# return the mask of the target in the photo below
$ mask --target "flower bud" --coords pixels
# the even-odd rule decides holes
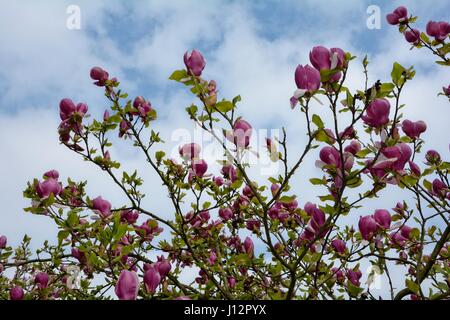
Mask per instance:
[[[246,239],[244,241],[244,251],[248,256],[252,257],[254,252],[254,245],[252,239],[250,237],[246,237]]]
[[[201,159],[199,160],[194,160],[192,164],[192,170],[195,175],[196,176],[200,178],[203,177],[207,170],[208,166],[208,165],[205,160]]]
[[[417,29],[413,29],[405,32],[404,34],[406,41],[414,45],[416,45],[420,43],[420,31]]]
[[[37,285],[39,289],[44,289],[48,286],[49,278],[48,274],[44,272],[40,272],[36,275],[35,280],[35,282]]]
[[[229,208],[220,208],[219,211],[219,217],[222,218],[223,221],[227,221],[231,219],[233,215],[233,213],[231,209]]]
[[[428,164],[435,165],[439,165],[441,162],[441,157],[439,153],[437,151],[433,150],[428,150],[425,156],[425,157],[428,163]]]
[[[160,273],[157,271],[155,267],[151,267],[145,272],[144,277],[144,282],[146,290],[151,294],[155,293],[157,288],[160,283],[161,279]]]
[[[6,248],[7,242],[7,237],[3,235],[1,236],[0,237],[0,249],[2,249]]]
[[[353,285],[358,286],[360,285],[360,279],[362,276],[362,274],[360,270],[357,270],[355,271],[351,269],[347,270],[347,277],[348,279]]]
[[[108,72],[99,67],[93,67],[90,72],[90,75],[91,79],[96,80],[94,83],[95,85],[100,86],[104,86],[106,81],[108,80],[109,76]]]
[[[23,287],[18,286],[14,286],[10,291],[10,299],[13,300],[23,300],[24,296],[24,292],[22,288]]]
[[[155,267],[159,273],[161,277],[162,278],[164,278],[166,276],[167,276],[171,269],[171,265],[169,261],[162,256],[160,256],[159,258],[158,256],[158,261],[155,265]]]
[[[331,241],[331,245],[334,250],[338,253],[342,254],[344,253],[346,249],[346,245],[344,241],[340,239],[335,239]]]
[[[197,76],[201,76],[202,72],[206,65],[206,61],[200,52],[194,49],[191,53],[186,52],[184,55],[184,62],[188,72],[188,74]]]
[[[134,271],[122,270],[119,277],[115,287],[115,292],[117,296],[120,300],[136,300],[139,289],[139,280],[137,275]]]
[[[360,217],[358,225],[363,239],[366,240],[371,240],[378,228],[377,222],[375,220],[372,216],[363,216],[365,217]]]

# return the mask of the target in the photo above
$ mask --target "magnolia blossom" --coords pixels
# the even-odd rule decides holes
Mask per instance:
[[[397,8],[391,13],[386,16],[387,22],[392,25],[396,25],[400,23],[404,23],[408,21],[408,13],[407,9],[403,6],[400,6]]]
[[[139,280],[137,275],[134,271],[122,270],[119,277],[115,287],[115,292],[117,296],[120,300],[136,300],[139,289]]]
[[[93,83],[96,85],[99,86],[104,86],[109,77],[109,76],[108,72],[104,70],[100,67],[93,67],[90,72],[90,77],[94,80],[96,80],[97,81]]]
[[[158,286],[160,284],[161,278],[160,274],[156,268],[152,266],[153,267],[148,268],[145,273],[144,276],[144,282],[146,290],[151,294],[155,293]]]
[[[426,26],[426,31],[428,35],[434,37],[437,41],[441,41],[445,40],[450,32],[450,24],[447,22],[442,21],[438,22],[434,21],[429,21]]]
[[[419,137],[422,133],[426,131],[427,127],[425,122],[421,121],[413,122],[409,120],[404,120],[402,124],[402,129],[407,136],[414,139]]]
[[[49,278],[48,274],[44,272],[40,272],[36,275],[35,280],[35,282],[41,290],[47,287],[48,286]]]
[[[388,100],[383,98],[377,98],[370,103],[367,108],[365,113],[362,117],[364,123],[371,127],[380,127],[388,123],[389,121],[390,104]]]
[[[353,285],[358,286],[360,285],[360,280],[362,276],[362,272],[359,270],[353,271],[355,270],[350,269],[348,270],[347,271],[347,277],[348,279]]]
[[[384,229],[389,229],[391,224],[391,216],[387,210],[377,209],[379,210],[376,210],[373,216],[374,220],[378,223],[378,225]]]
[[[202,72],[206,65],[206,61],[200,52],[194,49],[191,53],[187,52],[184,55],[184,62],[188,72],[188,74],[192,74],[196,76],[201,76]]]
[[[52,193],[54,196],[58,196],[61,193],[62,189],[61,183],[56,180],[57,179],[51,178],[47,178],[47,179],[43,181],[38,183],[36,187],[36,191],[39,197],[42,198],[46,198],[50,196]]]
[[[13,300],[23,300],[24,296],[24,291],[21,286],[16,286],[12,288],[11,287],[10,294],[10,299]]]
[[[298,89],[294,93],[293,97],[291,99],[291,108],[295,107],[297,103],[299,98],[305,95],[305,93],[311,93],[319,89],[321,80],[320,72],[314,68],[308,65],[302,66],[304,65],[298,65],[295,71],[295,81]]]
[[[249,146],[252,133],[252,126],[246,121],[242,119],[239,119],[234,123],[232,132],[227,132],[226,134],[226,138],[230,141],[234,143],[238,148],[246,148]]]
[[[92,200],[92,205],[94,210],[104,218],[109,217],[107,216],[111,215],[111,204],[106,200],[105,200],[100,196]]]
[[[243,245],[244,251],[248,256],[252,257],[254,253],[254,245],[252,239],[250,237],[246,237],[246,238]]]
[[[201,148],[199,144],[195,143],[188,143],[190,144],[186,144],[181,147],[179,147],[179,153],[181,157],[185,160],[190,160],[198,158],[200,154],[201,150]]]
[[[200,178],[203,177],[206,172],[208,168],[208,165],[205,160],[201,159],[197,160],[194,160],[192,164],[192,171],[194,174],[196,176]]]
[[[366,240],[371,240],[378,229],[378,225],[376,220],[372,216],[368,216],[360,217],[358,225],[363,239]]]
[[[332,239],[331,245],[335,251],[341,254],[343,254],[345,252],[346,248],[345,242],[343,240],[339,239],[334,239],[333,241]]]
[[[338,48],[331,48],[330,50],[322,46],[315,46],[310,52],[309,56],[311,64],[319,71],[326,70],[333,70],[337,68],[343,68],[346,62],[345,57],[345,53],[342,49]],[[332,75],[329,81],[334,82],[338,81],[341,77],[341,72],[339,71]]]
[[[411,30],[407,30],[404,34],[406,41],[410,43],[415,45],[420,43],[420,31],[417,29],[413,29]]]
[[[6,248],[7,242],[7,237],[3,235],[1,236],[0,237],[0,249],[2,249]]]

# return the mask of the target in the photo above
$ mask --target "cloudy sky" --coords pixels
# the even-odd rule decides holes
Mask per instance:
[[[423,29],[427,21],[447,19],[450,6],[447,0],[419,1],[301,0],[267,1],[69,1],[0,0],[0,151],[1,201],[4,205],[1,211],[0,233],[8,236],[11,244],[16,244],[24,233],[31,235],[36,245],[55,233],[54,227],[44,218],[25,214],[22,209],[29,204],[21,198],[26,182],[53,168],[59,170],[62,177],[89,181],[88,191],[91,196],[103,195],[116,205],[123,204],[124,197],[103,174],[58,144],[58,101],[67,96],[78,102],[87,102],[91,115],[99,117],[108,106],[100,89],[92,85],[89,75],[90,68],[95,65],[101,66],[120,79],[123,89],[133,96],[142,95],[151,100],[161,118],[154,124],[168,143],[165,149],[168,154],[178,142],[173,135],[173,129],[195,130],[183,109],[196,100],[180,85],[166,80],[172,71],[183,67],[182,56],[187,49],[198,48],[208,61],[204,74],[205,78],[217,80],[221,97],[232,98],[239,94],[243,97],[238,110],[255,128],[274,129],[287,128],[291,159],[302,149],[305,139],[305,126],[300,113],[289,110],[289,99],[294,89],[293,73],[297,65],[308,63],[308,53],[313,46],[341,47],[360,58],[352,64],[348,84],[353,89],[362,88],[361,60],[366,53],[370,60],[370,81],[388,81],[393,61],[415,66],[418,76],[404,89],[405,118],[426,121],[429,128],[424,137],[430,147],[448,155],[447,127],[450,119],[448,101],[436,95],[442,86],[450,82],[447,72],[433,63],[433,58],[426,50],[412,51],[395,28],[387,25],[384,16],[396,6],[403,4],[420,17],[417,26]],[[142,156],[126,143],[119,143],[112,151],[112,157],[122,162],[125,169],[137,169],[148,183],[145,190],[148,208],[169,217],[173,214],[166,204],[163,190],[143,161]],[[301,206],[307,201],[313,201],[320,191],[305,184],[308,177],[320,175],[312,155],[294,182]],[[391,207],[404,195],[389,191],[382,198],[366,204],[368,208]],[[78,6],[81,14],[81,29],[67,29],[68,9],[72,5]],[[367,10],[370,5],[378,6],[381,16],[380,29],[368,29],[366,22],[369,16]],[[328,119],[324,107],[317,105],[317,113]],[[264,178],[254,171],[253,179],[264,182]]]

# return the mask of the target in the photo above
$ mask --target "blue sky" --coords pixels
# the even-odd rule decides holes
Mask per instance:
[[[203,52],[208,62],[204,73],[207,78],[217,80],[221,96],[228,98],[241,94],[243,99],[238,111],[257,128],[287,128],[291,154],[300,150],[305,139],[303,123],[299,114],[289,110],[289,99],[294,89],[293,73],[297,64],[308,64],[308,53],[314,45],[339,46],[361,58],[367,53],[370,59],[370,80],[388,80],[392,63],[396,60],[405,65],[414,65],[418,71],[416,78],[404,92],[405,116],[413,120],[425,120],[430,128],[424,137],[431,147],[448,155],[448,134],[444,133],[450,119],[447,100],[435,95],[450,79],[445,71],[432,63],[433,59],[427,51],[412,51],[395,28],[387,25],[384,16],[402,3],[420,17],[418,27],[422,28],[429,19],[449,19],[450,5],[447,0],[422,1],[296,0],[274,1],[64,1],[0,0],[0,149],[3,155],[0,159],[0,174],[4,180],[0,200],[5,205],[1,212],[0,234],[6,234],[13,245],[27,232],[39,243],[56,231],[43,217],[26,216],[21,209],[28,205],[21,193],[28,181],[50,169],[58,169],[63,178],[70,176],[76,179],[90,181],[88,190],[95,197],[100,191],[117,206],[125,199],[118,191],[113,189],[106,177],[59,145],[57,135],[59,99],[67,97],[88,103],[91,115],[98,116],[108,107],[101,91],[90,83],[89,68],[99,64],[121,80],[123,88],[133,96],[142,95],[150,99],[161,117],[155,124],[168,141],[167,151],[173,149],[177,142],[170,141],[171,128],[194,130],[183,109],[195,100],[184,88],[167,80],[172,71],[183,67],[182,56],[186,50],[197,48]],[[321,191],[306,184],[309,177],[320,174],[312,157],[300,176],[294,181],[300,204],[313,200]],[[146,181],[154,181],[141,156],[122,143],[112,151],[112,155],[130,169],[138,168]],[[164,197],[163,189],[153,183],[149,190],[148,204],[151,210],[172,212],[159,200]],[[78,5],[81,11],[81,30],[68,30],[66,26],[68,5]],[[389,191],[379,200],[367,204],[368,208],[392,207],[406,195]],[[381,30],[369,30],[366,25],[368,5],[379,5],[381,14]],[[360,60],[353,63],[349,80],[350,89],[361,88],[362,78]],[[330,120],[324,112],[323,119]]]

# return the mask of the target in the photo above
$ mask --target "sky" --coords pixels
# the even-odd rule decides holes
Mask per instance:
[[[388,81],[393,62],[397,61],[406,66],[414,65],[417,71],[415,79],[405,88],[402,103],[406,104],[405,117],[414,121],[423,120],[429,125],[424,137],[428,147],[448,155],[449,138],[445,129],[450,119],[448,101],[437,94],[450,80],[444,69],[434,64],[432,55],[425,50],[411,50],[397,30],[385,22],[385,15],[399,5],[406,5],[410,12],[420,16],[417,26],[423,30],[427,20],[449,20],[450,4],[445,0],[421,1],[300,0],[270,1],[66,1],[0,0],[0,151],[0,175],[3,181],[0,196],[3,207],[0,213],[0,234],[5,234],[14,246],[25,233],[31,235],[36,246],[48,238],[56,238],[56,228],[44,217],[27,215],[22,209],[30,204],[21,197],[27,182],[50,169],[57,169],[63,179],[89,180],[88,193],[94,197],[100,194],[119,207],[126,199],[110,182],[106,176],[59,144],[57,134],[59,101],[67,96],[77,102],[87,102],[92,117],[99,117],[108,106],[101,90],[93,85],[88,73],[92,66],[101,66],[119,79],[123,88],[132,97],[141,95],[149,99],[158,112],[160,118],[153,124],[167,142],[166,153],[173,154],[180,142],[174,134],[178,128],[193,134],[195,128],[183,110],[196,100],[184,87],[167,79],[173,70],[184,68],[182,57],[185,51],[197,48],[208,59],[204,77],[217,80],[220,96],[230,99],[239,94],[243,97],[237,111],[257,129],[287,129],[289,152],[294,160],[306,141],[305,125],[300,113],[290,110],[289,99],[295,89],[294,72],[297,65],[309,63],[308,54],[313,46],[340,47],[358,57],[351,65],[348,86],[353,89],[363,87],[361,60],[367,53],[369,60],[369,82]],[[147,208],[168,217],[173,215],[162,188],[145,164],[143,157],[127,143],[119,142],[111,151],[112,158],[120,161],[125,169],[138,171],[147,183],[145,191]],[[302,205],[324,192],[308,184],[308,178],[321,175],[312,155],[308,160],[292,183]],[[407,196],[401,192],[388,190],[377,200],[367,203],[365,209],[390,208]],[[371,4],[380,10],[380,29],[367,28],[368,8]],[[81,20],[80,29],[68,29],[67,24],[71,6],[79,7]],[[326,122],[331,120],[324,106],[316,105],[317,111]],[[255,180],[264,183],[267,177],[261,176],[258,165],[251,173]],[[366,211],[347,218],[351,224]]]

